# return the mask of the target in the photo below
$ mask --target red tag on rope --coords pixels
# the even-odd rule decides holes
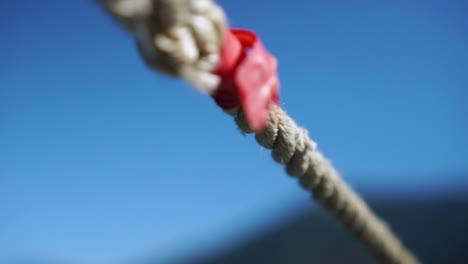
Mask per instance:
[[[221,53],[220,64],[215,72],[220,76],[222,80],[213,97],[218,105],[224,109],[231,109],[241,105],[250,126],[254,132],[259,132],[265,128],[268,120],[268,113],[271,103],[279,103],[279,80],[277,74],[277,60],[264,47],[256,34],[250,31],[238,29],[231,29],[227,33],[223,49]]]

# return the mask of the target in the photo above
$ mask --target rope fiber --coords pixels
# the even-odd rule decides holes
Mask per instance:
[[[139,51],[145,63],[150,67],[169,76],[179,77],[186,80],[203,93],[212,94],[220,82],[219,77],[212,73],[219,61],[219,54],[222,48],[224,35],[227,28],[227,22],[223,10],[211,0],[99,0],[103,7],[125,29],[133,34]],[[403,245],[382,220],[377,217],[366,204],[342,179],[337,171],[318,149],[316,143],[310,139],[307,130],[299,126],[276,104],[271,105],[267,127],[262,131],[255,134],[256,141],[262,146],[272,150],[272,157],[278,163],[284,165],[286,172],[299,180],[302,187],[310,192],[315,200],[339,221],[381,263],[396,264],[415,264],[420,262]],[[242,132],[249,134],[253,133],[241,107],[224,111],[233,117],[237,125]]]

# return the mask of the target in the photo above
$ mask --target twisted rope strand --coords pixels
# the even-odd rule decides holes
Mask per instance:
[[[317,144],[309,137],[307,130],[299,126],[278,106],[274,105],[271,109],[269,122],[265,130],[255,135],[257,142],[264,147],[272,150],[272,156],[275,161],[284,165],[287,173],[291,176],[298,178],[303,188],[311,192],[314,199],[319,203],[329,212],[337,218],[339,222],[353,234],[355,238],[363,243],[373,255],[383,263],[394,264],[415,264],[419,262],[401,243],[392,233],[388,227],[376,216],[366,204],[342,179],[334,167],[317,148]],[[234,118],[237,125],[244,133],[253,133],[249,127],[241,108],[230,113]]]
[[[133,34],[142,57],[148,66],[167,75],[181,77],[203,92],[211,94],[220,82],[219,77],[211,73],[218,63],[227,24],[223,10],[211,0],[99,0],[110,14],[127,30]],[[401,243],[385,224],[376,216],[366,204],[342,179],[334,167],[317,148],[317,144],[309,138],[307,130],[299,126],[278,106],[274,104],[269,113],[269,121],[267,126],[262,132],[255,135],[256,140],[261,146],[272,150],[272,157],[278,163],[283,164],[288,174],[299,179],[301,186],[311,192],[314,199],[333,215],[374,255],[383,263],[394,264],[417,264],[417,260]],[[234,117],[237,126],[245,133],[253,133],[241,108],[237,108],[224,111]]]
[[[388,227],[376,216],[366,204],[342,179],[334,167],[317,148],[317,144],[309,137],[307,130],[298,126],[279,106],[275,105],[271,108],[269,122],[265,130],[255,135],[256,140],[261,146],[272,150],[272,156],[275,161],[284,165],[287,173],[291,176],[298,178],[302,187],[311,192],[314,199],[318,202],[331,214],[335,216],[342,225],[352,232],[355,238],[363,243],[365,247],[383,263],[394,264],[414,264],[418,263],[417,259],[410,253],[392,233]],[[230,113],[234,118],[237,125],[244,133],[253,133],[249,127],[246,118],[240,108]]]

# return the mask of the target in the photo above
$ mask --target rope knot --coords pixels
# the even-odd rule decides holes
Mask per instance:
[[[109,13],[128,31],[134,35],[140,53],[146,64],[157,71],[171,76],[180,77],[186,80],[200,91],[210,95],[220,83],[220,78],[211,72],[217,67],[219,60],[219,54],[223,44],[226,25],[226,19],[223,11],[213,0],[100,0]]]

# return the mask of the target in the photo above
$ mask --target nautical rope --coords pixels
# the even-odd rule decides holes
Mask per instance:
[[[154,69],[165,74],[183,78],[203,92],[212,94],[220,82],[219,77],[212,73],[219,61],[219,54],[223,44],[224,33],[227,28],[227,22],[222,9],[211,0],[100,0],[106,9],[121,25],[135,36],[138,48],[145,62]],[[292,176],[298,178],[302,187],[311,192],[316,201],[339,220],[381,263],[398,264],[417,264],[417,260],[402,244],[382,220],[377,217],[366,204],[342,179],[329,160],[317,149],[317,145],[309,136],[307,130],[298,126],[278,105],[274,104],[270,108],[268,122],[265,129],[255,134],[256,141],[262,146],[272,150],[272,157],[276,162],[284,165],[287,173]],[[245,133],[253,133],[241,107],[224,111],[234,117],[237,126]]]
[[[134,35],[140,54],[148,66],[162,73],[172,76],[180,77],[186,80],[200,91],[211,94],[220,82],[219,77],[212,72],[218,64],[220,51],[223,43],[226,26],[226,20],[223,10],[211,0],[100,0],[107,11],[128,31]]]
[[[385,223],[378,218],[365,203],[342,179],[329,160],[328,161],[317,148],[317,144],[308,136],[308,131],[298,125],[278,106],[274,105],[271,109],[269,121],[265,130],[255,135],[256,141],[262,146],[268,149],[272,149],[272,156],[275,161],[284,165],[287,173],[291,176],[298,178],[302,187],[311,192],[313,198],[323,206],[327,211],[335,216],[354,236],[358,240],[382,263],[395,264],[414,264],[418,263],[417,259],[410,253],[392,233]],[[252,133],[241,109],[230,112],[239,128],[245,133]]]

